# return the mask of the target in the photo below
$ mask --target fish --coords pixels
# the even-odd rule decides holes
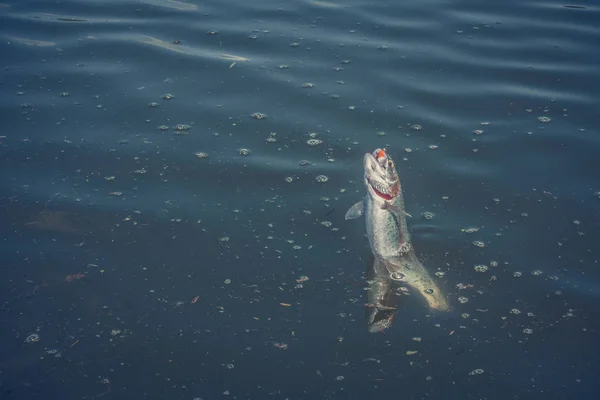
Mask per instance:
[[[385,149],[378,148],[372,153],[366,153],[363,158],[364,176],[364,184],[367,193],[363,199],[350,207],[345,216],[347,220],[365,216],[367,236],[374,259],[374,263],[379,270],[386,271],[390,280],[407,286],[415,290],[422,295],[430,309],[438,311],[449,311],[449,304],[444,294],[425,267],[418,258],[413,247],[407,225],[406,217],[411,215],[404,210],[404,201],[400,182],[394,162]]]

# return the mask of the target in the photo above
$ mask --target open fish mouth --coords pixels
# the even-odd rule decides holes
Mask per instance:
[[[378,196],[386,200],[392,200],[398,195],[399,189],[399,181],[396,173],[394,164],[390,157],[386,153],[385,149],[376,149],[373,153],[365,155],[365,158],[370,158],[365,164],[365,176],[369,185]],[[392,181],[391,185],[385,181]],[[368,173],[372,170],[373,174]],[[373,178],[377,175],[377,179]]]

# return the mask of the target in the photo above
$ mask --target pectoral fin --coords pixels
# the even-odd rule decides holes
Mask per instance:
[[[361,200],[348,209],[347,213],[345,214],[345,218],[346,220],[353,219],[357,218],[363,215],[364,211],[364,201]]]
[[[400,215],[404,215],[412,218],[412,216],[404,210],[397,206],[389,204],[390,203],[385,203],[384,208],[396,214]]]

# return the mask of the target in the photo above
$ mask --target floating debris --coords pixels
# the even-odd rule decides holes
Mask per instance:
[[[60,97],[68,97],[71,95],[67,92],[62,92],[61,94],[60,92]]]
[[[243,148],[239,150],[239,154],[243,156],[248,156],[250,154],[250,150],[245,148]]]
[[[513,273],[513,277],[518,278],[522,276],[522,272],[517,271]]]
[[[551,120],[551,118],[546,116],[541,116],[537,118],[539,122],[545,123],[549,123]]]
[[[286,350],[288,347],[288,345],[284,343],[277,342],[273,343],[273,344],[275,348],[276,347],[280,349]]]
[[[478,129],[477,129],[472,132],[476,135],[480,135],[484,133],[484,130]]]
[[[309,279],[308,277],[303,275],[304,276],[301,276],[297,279],[296,280],[297,283],[302,283],[308,281]]]
[[[414,124],[410,126],[411,129],[416,130],[418,131],[423,129],[421,125],[417,124]]]
[[[159,106],[159,103],[155,102],[151,102],[150,104],[149,102],[149,107],[154,108]]]
[[[474,246],[482,248],[485,247],[485,243],[482,241],[473,241],[473,244]]]
[[[219,237],[218,240],[220,242],[227,242],[229,241],[229,237],[225,236],[221,237]]]
[[[195,155],[200,159],[207,158],[209,156],[208,153],[204,152],[196,152]]]
[[[293,177],[287,177],[283,179],[288,183],[292,183],[294,179]]]
[[[474,233],[480,230],[476,227],[468,227],[470,228],[465,228],[461,230],[462,232],[470,234],[470,233]]]
[[[225,279],[224,282],[224,284],[229,285],[227,284],[231,284],[231,279]]]
[[[312,164],[309,161],[305,160],[301,160],[300,162],[299,160],[299,165],[302,166],[308,166]]]
[[[171,94],[166,94],[162,96],[162,99],[167,100],[171,100],[175,97]]]
[[[324,183],[328,181],[330,179],[327,176],[323,175],[319,175],[316,177],[316,181],[320,183]]]
[[[147,173],[147,170],[143,168],[142,169],[134,170],[133,172],[134,174],[143,175]]]
[[[458,301],[462,304],[464,304],[468,302],[470,300],[467,297],[461,296],[458,299]]]
[[[430,220],[434,218],[435,214],[430,212],[425,212],[422,214],[425,219]]]
[[[169,127],[165,125],[162,125],[157,128],[158,129],[162,131],[166,131],[169,130]]]
[[[302,84],[302,88],[313,88],[315,85],[313,83],[307,82]]]
[[[523,333],[526,334],[531,334],[533,333],[533,329],[529,328],[525,328],[524,330],[523,328]]]
[[[316,146],[322,143],[323,143],[322,140],[312,138],[312,139],[307,140],[307,144],[312,147]]]
[[[542,271],[538,269],[533,271],[532,270],[531,275],[535,276],[539,276],[543,274],[543,271]]]

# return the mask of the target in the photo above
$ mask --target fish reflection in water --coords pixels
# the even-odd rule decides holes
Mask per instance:
[[[402,295],[399,285],[394,283],[384,263],[376,257],[372,256],[367,268],[367,301],[366,305],[367,327],[368,331],[373,333],[382,331],[390,327],[396,314],[398,305],[400,304]]]

